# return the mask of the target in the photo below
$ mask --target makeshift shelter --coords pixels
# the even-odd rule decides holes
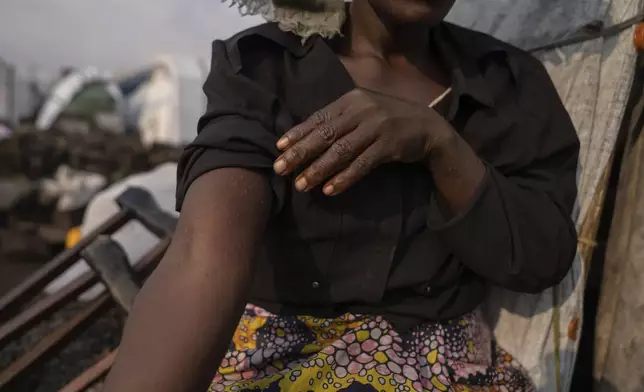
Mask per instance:
[[[574,266],[560,285],[539,295],[520,295],[496,289],[487,305],[486,312],[500,344],[519,359],[529,371],[541,391],[558,391],[569,390],[578,348],[578,338],[582,315],[586,265],[591,253],[602,204],[608,169],[632,83],[635,67],[636,51],[633,45],[633,23],[620,24],[642,13],[643,4],[642,0],[585,0],[581,1],[559,0],[536,1],[528,0],[501,0],[495,1],[459,0],[450,16],[451,20],[461,25],[488,33],[525,49],[546,48],[535,53],[546,66],[577,129],[581,142],[578,204],[574,215],[580,234],[579,251]]]
[[[127,115],[128,126],[137,128],[140,132],[143,143],[147,145],[158,143],[177,145],[186,144],[196,136],[196,124],[197,120],[205,110],[205,98],[202,92],[202,86],[207,74],[208,68],[206,63],[197,57],[162,56],[149,67],[121,78],[119,82],[120,89],[126,97],[128,110]]]
[[[125,110],[123,97],[118,87],[109,74],[101,72],[91,67],[78,71],[73,71],[62,78],[55,84],[37,116],[36,125],[37,130],[45,130],[51,128],[61,116],[66,115],[73,117],[79,117],[92,118],[97,115],[105,113],[114,114],[121,119]],[[117,131],[123,131],[123,126],[109,127]]]
[[[609,240],[603,268],[598,268],[603,274],[603,280],[599,296],[596,329],[594,335],[594,364],[593,375],[596,381],[594,390],[598,392],[629,391],[644,391],[644,379],[641,365],[644,361],[644,331],[641,327],[644,322],[644,293],[641,288],[644,277],[644,201],[644,138],[641,133],[644,126],[644,56],[640,54],[637,63],[638,72],[635,79],[620,135],[620,140],[623,145],[623,156],[620,170],[615,170],[618,174],[618,185],[613,212],[604,220],[611,220]]]

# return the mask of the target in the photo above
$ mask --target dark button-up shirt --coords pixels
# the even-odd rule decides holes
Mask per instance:
[[[177,210],[191,182],[203,173],[222,167],[238,167],[261,171],[272,181],[274,210],[259,257],[251,300],[273,311],[327,315],[347,311],[387,315],[409,323],[452,318],[475,309],[485,297],[487,285],[495,284],[520,292],[538,292],[559,282],[570,268],[576,249],[576,234],[571,215],[575,198],[579,143],[575,130],[543,65],[530,55],[488,36],[444,23],[432,31],[433,52],[451,73],[453,92],[442,112],[457,132],[470,144],[487,166],[486,178],[468,208],[457,216],[444,219],[434,200],[435,187],[429,170],[418,164],[389,164],[378,168],[345,193],[334,197],[325,197],[319,189],[303,194],[294,190],[293,177],[276,177],[271,168],[279,153],[274,144],[284,132],[352,89],[355,84],[332,49],[333,43],[316,36],[302,45],[300,38],[279,30],[275,24],[265,24],[245,31],[225,41],[214,41],[211,70],[204,87],[208,100],[207,112],[199,121],[197,138],[185,151],[178,168]]]

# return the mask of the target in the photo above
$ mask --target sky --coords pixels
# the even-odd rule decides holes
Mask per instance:
[[[198,56],[208,59],[210,55],[210,44],[213,39],[225,38],[243,29],[264,21],[259,17],[240,17],[238,10],[216,0],[0,0],[0,58],[18,66],[18,70],[27,75],[46,70],[57,73],[60,67],[71,66],[94,66],[111,71],[121,71],[147,64],[160,54],[186,54]],[[477,24],[488,25],[493,22],[489,17],[497,17],[498,11],[518,2],[525,3],[533,0],[487,0],[482,3],[477,0],[459,0],[456,8],[458,19],[473,27]],[[547,0],[558,3],[565,0]]]
[[[208,58],[212,39],[225,38],[245,28],[263,21],[258,17],[241,17],[236,8],[230,8],[216,0],[0,0],[0,58],[16,65],[24,72],[33,72],[37,69],[54,71],[64,66],[95,66],[110,70],[120,70],[142,65],[161,54],[188,54]]]

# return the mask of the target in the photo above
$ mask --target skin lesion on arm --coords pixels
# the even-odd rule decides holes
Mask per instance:
[[[161,263],[145,284],[138,296],[126,326],[116,362],[106,381],[104,392],[138,392],[143,391],[176,392],[206,390],[221,361],[247,300],[256,251],[260,243],[269,218],[272,196],[268,178],[263,174],[243,169],[231,168],[216,170],[200,176],[189,188],[173,240]]]

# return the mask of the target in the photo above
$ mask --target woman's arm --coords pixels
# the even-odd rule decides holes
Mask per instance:
[[[289,131],[276,143],[283,152],[274,165],[275,172],[282,175],[293,174],[297,168],[305,167],[294,183],[298,191],[307,191],[322,184],[324,194],[335,195],[345,191],[379,165],[389,162],[424,162],[437,189],[431,201],[438,206],[429,209],[428,226],[458,260],[475,273],[491,282],[516,291],[536,293],[559,283],[569,271],[575,257],[577,240],[572,214],[577,191],[576,183],[579,149],[579,141],[572,123],[543,65],[528,54],[515,54],[519,69],[505,88],[492,113],[481,111],[467,121],[476,122],[457,130],[439,114],[423,105],[419,105],[377,92],[358,88],[344,95]]]
[[[229,168],[212,171],[197,178],[188,189],[175,235],[164,258],[146,283],[138,296],[126,326],[116,362],[106,381],[103,392],[156,392],[205,391],[215,373],[246,303],[256,250],[263,234],[270,213],[271,189],[265,175],[244,169]]]
[[[453,252],[460,261],[477,274],[496,284],[517,292],[538,293],[559,283],[567,274],[574,260],[577,247],[577,234],[572,216],[577,192],[576,181],[580,143],[571,120],[546,70],[537,60],[527,56],[522,56],[522,67],[516,87],[516,120],[502,132],[491,132],[487,139],[470,135],[471,143],[453,132],[426,162],[438,190],[434,199],[438,207],[431,209],[429,223],[443,243]],[[506,108],[505,117],[511,118]]]

